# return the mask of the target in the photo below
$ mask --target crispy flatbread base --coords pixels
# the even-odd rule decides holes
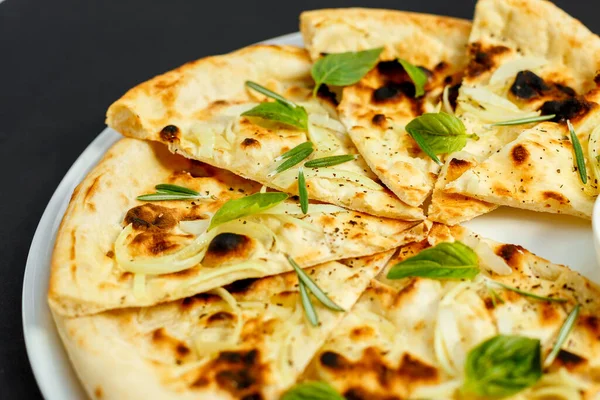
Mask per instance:
[[[81,381],[92,399],[266,399],[277,399],[282,391],[292,385],[345,313],[326,309],[313,299],[321,324],[316,328],[311,326],[305,318],[299,298],[297,278],[294,272],[260,279],[237,282],[227,288],[236,301],[228,303],[216,294],[204,294],[148,308],[134,308],[110,311],[91,316],[76,318],[55,317],[59,332]],[[338,305],[349,310],[373,277],[382,268],[394,252],[389,251],[378,255],[339,262],[330,262],[306,270],[314,280]],[[235,333],[239,322],[239,336]]]
[[[109,107],[107,114],[107,124],[125,135],[141,139],[160,141],[168,145],[172,151],[230,171],[278,190],[297,194],[297,185],[294,180],[283,182],[267,175],[275,168],[274,159],[284,152],[307,140],[312,140],[318,150],[312,156],[319,156],[358,153],[338,119],[331,97],[323,96],[315,100],[311,95],[312,79],[310,75],[311,62],[305,50],[296,47],[256,45],[229,54],[206,58],[192,62],[138,85]],[[405,204],[384,187],[368,187],[352,179],[333,179],[306,176],[309,196],[315,199],[380,216],[417,220],[424,218],[422,210]],[[304,106],[310,115],[308,132],[256,118],[243,117],[239,115],[266,99],[243,85],[248,80],[255,81]],[[372,179],[376,177],[361,158],[334,167]]]
[[[276,244],[265,243],[252,237],[235,235],[231,237],[217,236],[211,243],[202,264],[180,272],[146,277],[146,295],[137,297],[132,289],[135,277],[117,263],[115,240],[130,222],[134,228],[128,240],[128,252],[135,257],[157,257],[169,254],[193,241],[194,236],[182,231],[180,221],[197,220],[217,211],[227,200],[258,192],[260,185],[221,170],[171,154],[163,145],[125,138],[112,147],[99,164],[76,189],[59,230],[53,255],[49,292],[49,301],[56,313],[73,316],[92,313],[115,308],[151,305],[188,296],[228,284],[239,279],[277,274],[291,270],[284,253],[291,254],[303,268],[332,260],[373,254],[390,249],[426,234],[427,224],[380,218],[349,211],[309,214],[302,220],[314,225],[314,230],[268,217],[257,222],[270,228],[278,237]],[[161,183],[173,183],[215,196],[215,201],[173,201],[148,203],[136,200],[138,195],[154,192],[154,186]],[[238,267],[248,262],[259,262],[262,268]]]
[[[547,199],[537,195],[520,198],[519,190],[522,185],[506,175],[513,164],[508,160],[502,167],[502,178],[510,191],[515,191],[514,201],[508,201],[488,188],[475,191],[457,190],[459,186],[464,188],[464,183],[452,183],[465,172],[474,168],[489,157],[499,157],[495,153],[499,151],[504,154],[510,151],[519,135],[534,125],[488,128],[489,121],[481,119],[482,115],[474,115],[464,108],[464,104],[469,102],[469,97],[465,92],[465,88],[489,88],[516,104],[522,111],[537,111],[545,101],[568,98],[564,88],[569,88],[581,96],[596,87],[594,79],[600,67],[600,39],[582,24],[548,1],[536,0],[480,0],[476,7],[472,31],[469,40],[469,54],[470,60],[457,100],[457,114],[464,123],[468,132],[478,134],[479,140],[469,140],[465,149],[451,156],[442,170],[434,191],[428,214],[430,219],[448,224],[456,224],[493,210],[499,204],[553,212],[567,212],[580,216],[587,215],[586,206],[575,205],[579,210],[566,211],[560,202]],[[513,75],[502,89],[498,83],[490,84],[490,77],[501,67],[522,58],[538,59],[545,64],[534,71],[551,87],[557,83],[561,89],[544,91],[527,98],[518,97],[508,90],[515,79]],[[552,157],[538,157],[531,161],[535,170],[557,170]],[[535,177],[536,181],[551,179],[561,183],[565,176],[544,173]],[[564,127],[556,127],[547,135],[555,140],[564,132]],[[573,199],[568,193],[552,189],[560,193],[562,198]],[[551,182],[543,182],[541,186],[552,186]],[[583,141],[587,136],[578,131]],[[507,115],[506,120],[517,118]],[[477,200],[469,196],[476,193]],[[545,129],[553,129],[546,124]]]
[[[373,171],[402,201],[414,206],[420,206],[433,189],[439,167],[422,151],[403,129],[406,124],[421,113],[433,111],[440,98],[444,86],[458,83],[466,63],[467,40],[471,27],[470,22],[449,17],[385,10],[356,8],[340,10],[317,10],[301,14],[301,29],[305,43],[313,59],[318,59],[322,54],[370,49],[384,46],[380,64],[357,84],[344,88],[339,108],[342,120],[348,129],[352,140]],[[417,99],[402,90],[411,81],[400,65],[391,61],[399,57],[415,65],[426,68],[430,75],[425,96]],[[386,90],[391,93],[383,99],[379,94]]]
[[[565,385],[565,373],[578,378],[584,383],[581,389],[586,399],[593,399],[593,395],[600,393],[600,350],[598,320],[600,309],[600,288],[564,266],[551,263],[518,246],[498,243],[480,237],[460,227],[450,228],[435,224],[427,240],[407,245],[400,249],[330,336],[326,344],[319,351],[305,374],[304,379],[321,379],[327,381],[348,398],[359,399],[388,399],[392,392],[395,399],[413,398],[458,399],[457,390],[462,385],[464,361],[469,350],[484,340],[497,334],[518,334],[541,339],[544,355],[552,348],[555,338],[567,315],[577,303],[583,305],[575,327],[546,376],[534,387],[517,399],[531,399],[545,391],[550,397],[553,390],[572,386]],[[481,275],[471,281],[435,280],[424,278],[408,278],[392,281],[385,278],[390,267],[432,245],[452,240],[460,240],[475,248],[480,259]],[[494,288],[499,300],[493,301],[485,282],[490,279],[537,294],[567,299],[567,303],[553,303],[536,300],[510,291]]]

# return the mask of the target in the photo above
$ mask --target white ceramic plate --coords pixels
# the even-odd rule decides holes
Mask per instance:
[[[76,186],[96,164],[111,145],[119,139],[119,133],[107,128],[91,143],[76,161],[65,176],[53,195],[39,223],[30,248],[25,273],[22,298],[22,311],[24,335],[29,359],[36,379],[45,400],[78,400],[86,397],[69,362],[54,326],[46,300],[50,260],[57,231],[71,195]],[[591,223],[567,216],[537,213],[505,208],[500,209],[480,217],[464,225],[484,236],[503,242],[521,245],[539,255],[555,262],[569,265],[589,278],[600,283],[600,271],[595,260]],[[267,41],[268,43],[302,45],[300,33],[294,33]]]

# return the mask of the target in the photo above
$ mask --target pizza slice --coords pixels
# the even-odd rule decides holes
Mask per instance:
[[[350,211],[332,205],[312,203],[307,213],[303,212],[299,204],[283,193],[264,191],[258,183],[246,180],[230,173],[171,153],[161,144],[126,138],[116,143],[74,192],[58,233],[52,260],[48,302],[56,313],[71,316],[91,314],[109,309],[150,305],[182,298],[226,285],[240,279],[268,276],[293,270],[287,257],[291,256],[302,268],[338,259],[374,254],[391,249],[426,234],[429,224],[388,219]]]
[[[304,49],[288,46],[255,45],[229,54],[206,58],[192,62],[138,85],[110,106],[107,112],[107,124],[124,135],[136,138],[163,142],[171,151],[229,171],[277,190],[299,195],[302,190],[310,198],[379,216],[415,220],[424,219],[423,209],[405,204],[379,183],[348,137],[346,130],[339,120],[335,107],[335,97],[323,90],[313,96],[313,84],[310,58]],[[298,182],[302,164],[316,160],[320,161],[304,168],[304,184]]]
[[[572,150],[545,156],[548,150],[570,145],[561,139],[569,136],[565,120],[570,119],[584,148],[589,136],[589,124],[593,123],[596,104],[596,74],[600,67],[600,39],[580,23],[548,1],[536,0],[480,0],[477,5],[469,45],[469,64],[458,94],[456,114],[466,127],[467,132],[478,135],[479,140],[470,140],[462,150],[451,155],[442,169],[436,185],[428,215],[433,220],[449,224],[456,224],[492,210],[500,204],[540,210],[569,213],[589,217],[589,203],[596,191],[588,185],[578,184],[572,180],[573,165],[566,159],[572,156]],[[530,142],[536,142],[535,157],[518,166],[507,156],[520,140],[526,148]],[[521,196],[531,188],[525,179],[536,180],[543,188]],[[574,197],[562,191],[561,187],[573,186],[572,190],[582,192]],[[521,176],[521,168],[536,170],[536,175]],[[475,175],[483,186],[476,189]],[[493,158],[481,168],[477,167],[489,158]],[[489,180],[484,171],[491,172]],[[575,205],[563,204],[569,202],[579,203]],[[467,179],[471,185],[467,191]],[[498,167],[501,171],[490,171]]]
[[[88,394],[93,399],[241,399],[279,400],[279,394],[293,384],[330,333],[343,317],[344,312],[331,310],[323,306],[313,296],[311,301],[320,321],[317,326],[311,325],[304,314],[296,272],[258,279],[246,279],[209,292],[156,306],[109,311],[94,315],[75,318],[54,316],[60,334],[76,372]],[[340,262],[331,262],[307,269],[308,276],[342,309],[349,310],[373,277],[382,268],[394,252],[389,252]]]
[[[600,288],[564,266],[553,264],[516,245],[498,243],[481,237],[463,228],[434,224],[427,239],[401,247],[318,352],[303,377],[303,381],[320,380],[328,383],[347,398],[364,400],[381,398],[480,399],[502,398],[521,399],[556,398],[591,399],[600,393],[600,344],[598,340],[598,316],[600,308]]]
[[[405,126],[416,117],[424,113],[437,111],[441,106],[444,91],[447,111],[466,64],[465,56],[468,36],[471,29],[470,22],[448,17],[395,11],[357,8],[308,11],[301,15],[301,30],[306,46],[314,61],[326,54],[359,51],[381,47],[383,51],[376,67],[357,83],[344,88],[338,110],[352,140],[360,153],[380,180],[403,201],[413,206],[420,206],[430,194],[440,168],[419,146],[405,130]]]

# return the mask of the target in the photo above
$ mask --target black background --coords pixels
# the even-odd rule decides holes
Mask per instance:
[[[0,399],[36,399],[41,397],[31,373],[23,342],[21,316],[21,290],[26,257],[35,228],[54,190],[75,159],[104,127],[104,114],[107,106],[133,85],[188,61],[208,55],[227,52],[252,43],[297,30],[298,15],[303,10],[328,7],[361,6],[392,8],[442,14],[466,18],[472,18],[474,0],[424,0],[356,1],[278,0],[256,1],[194,0],[183,1],[121,0],[92,1],[78,0],[7,0],[0,4],[0,237]],[[600,3],[595,0],[562,0],[554,2],[599,33],[598,12]]]

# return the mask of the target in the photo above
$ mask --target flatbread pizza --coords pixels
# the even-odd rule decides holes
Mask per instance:
[[[292,270],[285,256],[290,255],[302,267],[354,256],[370,255],[393,248],[426,233],[427,224],[386,219],[349,211],[334,206],[313,204],[307,215],[302,214],[297,202],[284,200],[274,192],[279,202],[268,209],[269,193],[260,194],[260,185],[221,170],[171,154],[163,145],[125,138],[117,143],[75,191],[59,231],[53,256],[48,300],[56,313],[70,316],[89,314],[109,309],[151,305],[207,291],[241,279],[272,275]],[[180,200],[150,201],[136,199],[153,191],[155,186],[164,184],[195,191],[198,196],[184,194]],[[234,211],[225,206],[235,199],[250,200],[258,196],[257,200],[239,205]],[[233,219],[213,227],[222,218],[225,208],[233,212]],[[263,212],[252,214],[251,210],[265,208]]]
[[[109,107],[107,114],[107,125],[127,136],[166,143],[172,151],[229,171],[277,190],[298,194],[297,166],[280,174],[273,174],[279,166],[278,157],[299,145],[309,141],[316,147],[309,159],[346,155],[356,155],[357,151],[339,120],[330,92],[312,97],[313,84],[310,73],[311,63],[305,50],[289,46],[256,45],[225,55],[198,60],[138,85]],[[307,169],[305,174],[308,197],[379,216],[415,220],[424,219],[422,210],[399,201],[388,189],[379,184],[365,162],[360,157],[329,168]],[[246,81],[255,81],[298,110],[303,109],[300,123],[288,109],[286,123],[243,115],[256,107],[282,105],[278,101],[266,103],[267,97],[245,85]]]
[[[403,128],[416,117],[427,112],[433,112],[440,103],[445,86],[453,87],[460,82],[466,63],[467,40],[471,27],[470,22],[454,18],[395,11],[357,8],[341,10],[317,10],[301,14],[301,30],[306,46],[315,61],[324,54],[360,51],[383,47],[377,66],[356,84],[343,88],[339,110],[342,121],[348,129],[348,134],[365,160],[385,185],[403,201],[414,206],[420,206],[430,194],[436,179],[439,167],[431,158],[424,153]],[[418,69],[425,78],[422,94],[418,94],[407,70],[406,62]]]
[[[565,213],[590,219],[592,204],[597,194],[596,178],[590,174],[592,160],[586,160],[589,183],[585,184],[579,178],[566,120],[571,120],[582,147],[586,159],[588,139],[597,122],[596,74],[600,69],[600,39],[581,24],[548,1],[536,0],[480,0],[477,5],[469,45],[469,64],[458,95],[456,115],[462,120],[468,132],[477,134],[480,140],[470,140],[462,150],[450,156],[440,175],[428,213],[430,219],[451,224],[462,222],[502,205],[542,211]],[[534,122],[492,126],[524,118],[533,118]],[[521,163],[510,156],[514,152]],[[551,122],[543,122],[543,117],[549,117]]]

